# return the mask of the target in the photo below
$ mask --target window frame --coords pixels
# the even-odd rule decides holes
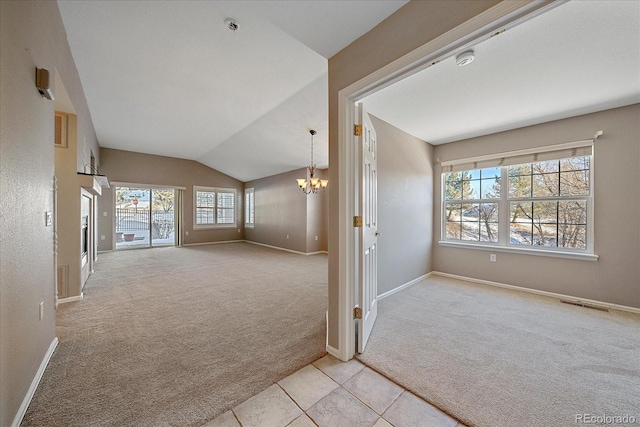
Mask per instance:
[[[238,216],[237,190],[233,188],[212,187],[200,186],[193,186],[193,230],[228,228],[237,228]],[[214,222],[203,224],[198,224],[197,221],[199,208],[205,208],[198,206],[198,192],[214,193],[214,207],[207,207],[213,210]],[[218,194],[233,194],[233,223],[218,223],[218,209],[223,209],[218,206]]]
[[[499,237],[497,242],[464,240],[447,238],[447,220],[446,209],[451,200],[446,200],[446,174],[454,170],[445,170],[444,164],[440,175],[441,185],[440,201],[441,223],[439,246],[444,246],[469,248],[499,252],[523,253],[535,255],[587,260],[596,261],[599,257],[595,254],[594,211],[594,177],[595,161],[593,153],[587,155],[589,159],[589,195],[556,196],[540,198],[532,197],[526,199],[532,202],[543,200],[559,201],[586,200],[586,245],[585,249],[528,245],[519,245],[510,243],[510,204],[522,199],[521,197],[511,198],[509,188],[509,166],[520,164],[531,164],[536,163],[537,154],[532,161],[503,165],[504,156],[512,153],[503,153],[492,158],[483,155],[482,161],[486,161],[487,159],[496,161],[501,169],[500,188],[500,198],[498,202],[498,227]],[[454,164],[463,164],[478,165],[472,159],[464,159]],[[460,172],[478,170],[496,166],[485,166],[469,169],[455,170]],[[462,201],[459,203],[482,203],[484,199]],[[513,157],[523,154],[521,152],[513,152]],[[557,160],[569,158],[571,156],[565,156]],[[527,150],[528,153],[534,150]]]
[[[255,188],[246,188],[244,194],[245,192],[244,207],[244,226],[248,228],[254,228],[255,224]],[[246,199],[250,194],[250,200]]]

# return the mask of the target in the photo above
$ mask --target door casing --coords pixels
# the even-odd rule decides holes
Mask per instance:
[[[530,0],[515,0],[507,2],[502,2],[400,58],[339,91],[338,96],[338,156],[344,160],[338,163],[338,183],[337,187],[339,201],[337,222],[338,234],[338,266],[338,288],[337,296],[338,316],[338,349],[327,344],[327,352],[344,361],[350,360],[355,354],[355,323],[352,318],[355,305],[356,267],[356,254],[355,233],[352,220],[356,212],[358,171],[358,157],[354,141],[353,129],[356,122],[355,111],[356,102],[396,82],[412,75],[454,54],[491,37],[496,31],[513,27],[565,2],[548,0],[537,2]],[[329,292],[330,299],[334,293]]]

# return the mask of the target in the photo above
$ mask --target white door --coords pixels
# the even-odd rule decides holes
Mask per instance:
[[[377,238],[379,234],[377,228],[377,142],[375,130],[363,104],[359,104],[359,122],[362,127],[361,135],[358,139],[361,172],[359,178],[359,212],[362,219],[362,226],[357,228],[358,240],[359,260],[358,293],[361,318],[358,322],[358,353],[363,352],[377,316]]]

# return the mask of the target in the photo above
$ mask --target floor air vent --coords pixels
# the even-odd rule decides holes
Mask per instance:
[[[562,303],[577,306],[586,308],[605,312],[610,312],[607,308],[591,305],[578,302],[569,301],[565,300],[561,300]]]

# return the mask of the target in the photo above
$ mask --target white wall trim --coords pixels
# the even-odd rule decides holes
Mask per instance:
[[[211,242],[191,243],[186,243],[182,244],[183,247],[194,246],[212,245],[217,244],[223,244],[234,243],[245,242],[245,240],[239,239],[238,240],[218,241]]]
[[[310,255],[325,254],[329,253],[326,251],[303,252],[276,246],[274,246],[257,242],[248,240],[244,240],[244,242],[256,245],[284,251],[301,255],[309,256]]]
[[[470,282],[485,285],[503,288],[518,291],[539,295],[550,297],[557,299],[604,308],[640,314],[640,308],[615,304],[602,301],[594,300],[573,296],[551,292],[522,287],[496,282],[472,278],[464,276],[455,275],[447,273],[432,271],[433,276],[434,275],[451,278]]]
[[[15,416],[11,426],[14,427],[18,427],[21,423],[31,401],[35,393],[46,368],[58,344],[58,338],[54,337],[35,375],[18,411]]]
[[[270,248],[284,251],[306,256],[313,255],[322,254],[326,254],[329,252],[325,251],[303,252],[289,249],[281,247],[269,245],[261,243],[248,240],[239,239],[239,240],[218,241],[212,242],[190,243],[186,243],[181,246],[185,247],[194,246],[213,245],[218,244],[241,243],[248,243],[256,245]]]
[[[342,360],[341,356],[340,355],[340,351],[337,349],[327,344],[326,347],[326,351],[332,356],[340,360]],[[346,360],[343,360],[344,361],[346,362]]]
[[[111,188],[115,188],[116,186],[123,187],[140,188],[140,187],[144,188],[157,189],[169,189],[186,190],[186,187],[182,186],[170,185],[146,184],[142,183],[133,183],[114,181],[110,181]]]
[[[440,240],[436,243],[441,246],[477,250],[508,253],[561,258],[595,262],[599,260],[599,256],[595,254],[582,252],[572,252],[567,250],[548,248],[540,247],[542,246],[530,247],[504,246],[497,244],[467,243],[464,241]],[[593,241],[592,237],[589,241]]]
[[[380,300],[411,286],[421,281],[430,277],[433,273],[434,272],[430,272],[397,287],[393,289],[383,293],[377,296],[377,299]]]
[[[71,302],[83,300],[83,293],[79,294],[81,295],[64,298],[59,298],[57,302],[59,303],[57,304],[62,304]]]

